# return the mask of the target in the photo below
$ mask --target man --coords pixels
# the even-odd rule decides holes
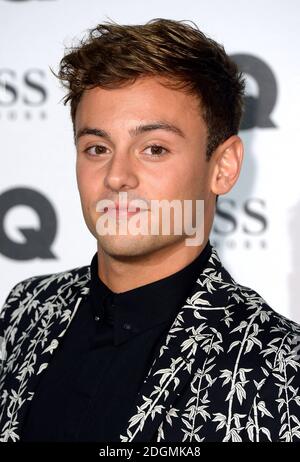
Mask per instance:
[[[238,133],[242,110],[244,80],[222,46],[207,37],[194,25],[179,21],[155,19],[144,25],[119,25],[113,22],[98,25],[85,41],[65,55],[61,62],[58,76],[68,90],[64,103],[70,102],[77,156],[76,173],[84,219],[98,244],[90,265],[54,274],[30,277],[13,287],[1,312],[2,364],[0,379],[1,401],[0,431],[2,441],[264,441],[300,441],[299,359],[295,349],[300,327],[272,309],[255,290],[238,284],[225,269],[209,239],[218,196],[231,190],[239,176],[243,157],[243,145]],[[154,200],[183,205],[192,202],[188,224],[197,226],[179,233],[163,233],[165,207],[155,216],[152,208]],[[187,236],[200,236],[200,240],[187,244]],[[138,234],[134,232],[142,222],[146,232]],[[203,204],[202,213],[198,214],[197,203]],[[139,202],[138,208],[130,208],[134,200]],[[109,230],[114,232],[104,233],[105,219]],[[148,231],[155,224],[158,233]],[[125,233],[119,232],[125,223]]]

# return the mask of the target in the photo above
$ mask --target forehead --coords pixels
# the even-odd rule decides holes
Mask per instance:
[[[75,124],[77,128],[85,124],[89,124],[98,120],[103,123],[106,120],[110,122],[125,122],[131,119],[137,120],[168,119],[172,122],[179,122],[186,126],[193,123],[204,123],[201,114],[201,108],[199,98],[195,95],[177,89],[169,88],[163,85],[169,81],[160,77],[148,76],[139,78],[134,82],[121,87],[112,89],[97,87],[84,91],[79,103],[76,111]]]

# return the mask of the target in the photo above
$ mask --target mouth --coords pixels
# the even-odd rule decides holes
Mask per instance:
[[[107,213],[107,215],[112,216],[116,215],[117,217],[124,216],[131,216],[136,214],[147,210],[148,209],[144,209],[137,207],[136,207],[134,211],[129,211],[129,209],[124,207],[120,208],[117,206],[115,207],[105,207],[103,210],[104,213]]]

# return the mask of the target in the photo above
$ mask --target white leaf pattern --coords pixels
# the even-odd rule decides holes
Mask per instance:
[[[237,283],[223,267],[216,250],[214,246],[206,266],[194,282],[194,287],[173,322],[146,376],[132,413],[128,418],[127,426],[120,436],[120,441],[221,441],[300,441],[300,368],[299,357],[296,353],[295,338],[300,336],[300,326],[274,311],[255,290]],[[0,361],[0,441],[18,441],[20,437],[20,411],[32,400],[35,391],[34,379],[45,371],[81,302],[89,294],[90,268],[86,266],[59,273],[29,278],[13,287],[0,314],[0,335],[2,347]]]

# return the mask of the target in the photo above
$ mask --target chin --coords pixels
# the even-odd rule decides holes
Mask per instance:
[[[144,236],[138,235],[136,236],[98,236],[98,242],[99,246],[106,254],[119,259],[125,258],[144,257],[148,256],[178,241],[178,237],[162,236]]]
[[[131,257],[143,255],[146,253],[153,251],[152,246],[143,241],[140,236],[98,236],[99,245],[103,250],[107,254],[113,257]]]

